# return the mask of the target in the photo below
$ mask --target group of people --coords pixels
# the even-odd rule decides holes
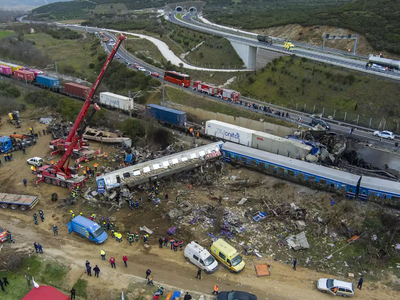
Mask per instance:
[[[43,248],[41,244],[36,242],[35,240],[34,244],[35,252],[41,254],[43,254]]]
[[[4,276],[2,281],[0,278],[0,286],[3,292],[5,292],[5,291],[4,287],[8,287],[6,286],[9,285],[9,282],[6,276]]]
[[[40,216],[42,222],[44,222],[44,214],[43,210],[39,210],[38,212]],[[36,212],[33,214],[33,218],[35,225],[38,225],[37,215]]]
[[[13,161],[13,157],[12,153],[4,153],[3,155],[5,163],[6,162]],[[0,166],[1,164],[1,159],[0,161]]]

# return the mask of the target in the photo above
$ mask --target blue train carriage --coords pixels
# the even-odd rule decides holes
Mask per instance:
[[[398,182],[376,178],[363,175],[361,179],[359,190],[359,198],[363,201],[374,201],[379,203],[391,205],[396,206],[400,206],[400,183]]]
[[[40,86],[42,88],[46,88],[51,90],[58,91],[60,90],[60,84],[58,79],[56,78],[51,77],[43,75],[38,75],[36,78],[36,85]]]
[[[289,180],[319,188],[325,190],[341,193],[351,199],[356,198],[360,176],[334,169],[325,167],[302,161],[251,148],[227,142],[222,147],[222,151],[224,160],[233,164],[242,164],[256,169],[262,172]]]
[[[161,123],[165,123],[171,125],[180,127],[184,127],[186,125],[187,119],[187,113],[174,109],[154,104],[150,104],[146,106],[146,112],[147,116],[154,118]]]

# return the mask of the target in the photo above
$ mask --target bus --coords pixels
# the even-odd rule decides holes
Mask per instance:
[[[189,75],[184,74],[173,71],[166,71],[164,76],[164,80],[168,82],[170,82],[179,85],[183,87],[190,87],[191,83],[191,80]]]

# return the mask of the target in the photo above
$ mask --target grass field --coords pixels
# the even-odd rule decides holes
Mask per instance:
[[[356,72],[352,72],[328,65],[291,57],[287,57],[276,61],[268,66],[252,74],[243,75],[230,87],[239,91],[244,95],[293,109],[303,110],[310,113],[324,113],[324,116],[333,116],[337,120],[344,120],[346,113],[346,121],[356,123],[358,117],[360,125],[369,126],[370,118],[372,118],[372,127],[377,128],[386,121],[386,129],[395,130],[400,119],[400,105],[398,101],[398,96],[400,92],[400,86],[399,82],[394,82]]]
[[[142,54],[145,57],[150,58],[154,61],[156,62],[160,62],[164,59],[165,60],[163,56],[156,46],[151,42],[145,39],[137,38],[130,36],[124,43],[124,48],[131,53],[139,58]]]
[[[57,62],[58,71],[65,74],[79,77],[83,79],[93,80],[93,77],[97,75],[89,67],[90,63],[93,63],[98,53],[103,53],[103,50],[100,46],[100,44],[97,39],[85,33],[85,38],[77,40],[60,40],[52,38],[51,36],[44,33],[33,34],[25,35],[25,39],[35,42],[35,47],[41,50],[45,53],[52,59],[51,63]]]
[[[14,34],[14,31],[5,30],[1,30],[0,33],[0,39],[11,36]]]
[[[93,10],[95,14],[104,14],[102,13],[109,14],[116,14],[120,12],[125,12],[128,10],[125,4],[119,3],[114,3],[112,4],[106,4],[96,5],[95,9]]]

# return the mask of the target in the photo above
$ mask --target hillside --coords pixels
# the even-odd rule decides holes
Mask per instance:
[[[11,10],[21,9],[26,8],[33,8],[56,2],[70,1],[72,0],[0,0],[0,9]]]

